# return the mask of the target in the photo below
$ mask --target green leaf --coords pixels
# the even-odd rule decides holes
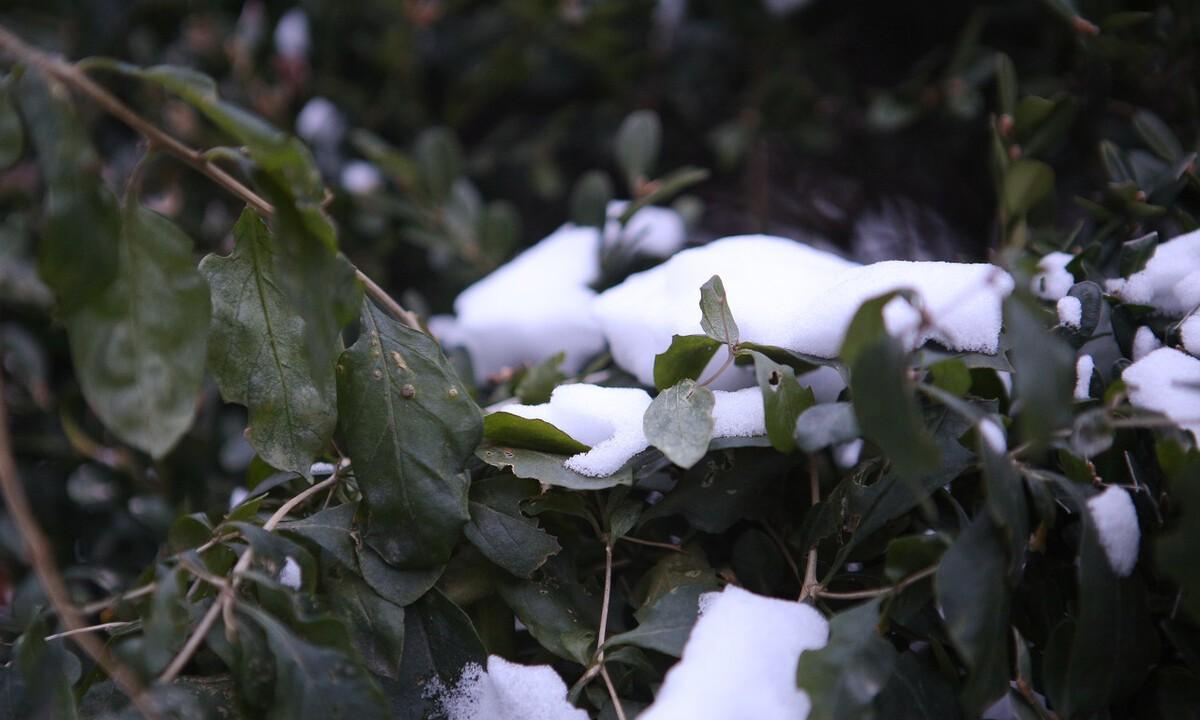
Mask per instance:
[[[1008,563],[1004,535],[989,515],[981,515],[966,528],[942,558],[935,580],[938,603],[944,614],[946,630],[969,670],[962,692],[962,700],[970,714],[978,713],[1006,692],[1009,681],[1008,661],[1010,592],[1007,580]]]
[[[304,538],[314,543],[339,561],[347,568],[356,570],[358,566],[354,545],[356,528],[352,524],[358,506],[354,503],[347,503],[319,511],[301,519],[281,522],[277,529],[282,532]]]
[[[593,170],[587,172],[577,180],[572,190],[569,201],[569,219],[577,225],[603,228],[607,219],[607,206],[614,196],[613,184],[607,173],[599,170]]]
[[[895,465],[901,474],[914,475],[934,471],[940,462],[938,447],[924,424],[921,412],[913,391],[913,384],[908,372],[909,357],[898,341],[885,334],[880,339],[860,352],[852,367],[850,383],[855,414],[863,435],[877,444]]]
[[[225,400],[247,406],[249,414],[248,441],[269,465],[309,476],[312,460],[325,450],[337,423],[336,390],[332,357],[338,342],[336,335],[317,337],[320,322],[309,323],[325,307],[298,305],[286,289],[285,277],[294,276],[294,266],[277,238],[256,215],[246,209],[234,227],[235,247],[229,256],[208,255],[199,266],[211,286],[213,314],[209,337],[208,364]],[[328,347],[313,347],[316,339]]]
[[[255,553],[254,561],[261,565],[269,577],[274,580],[284,568],[289,557],[296,563],[300,573],[301,590],[309,592],[315,587],[317,576],[317,564],[314,558],[305,548],[282,535],[265,530],[258,525],[247,522],[231,522],[226,525],[235,528],[246,540]]]
[[[66,315],[93,302],[113,281],[117,274],[119,239],[121,222],[118,204],[100,176],[102,164],[96,155],[64,89],[58,86],[53,90],[35,67],[27,67],[18,82],[20,106],[26,118],[46,187],[43,209],[46,223],[40,235],[38,273],[55,292],[61,312]]]
[[[719,276],[714,274],[701,288],[700,308],[702,313],[701,326],[705,334],[717,341],[733,347],[739,343],[739,330],[730,309],[723,284]]]
[[[540,529],[536,521],[523,515],[519,502],[538,493],[538,483],[508,475],[503,475],[474,483],[470,508],[471,519],[464,531],[467,539],[490,560],[515,576],[528,578],[551,556],[559,551],[560,547],[555,537]]]
[[[971,389],[971,378],[970,371],[962,360],[951,358],[933,364],[930,368],[934,385],[956,396],[963,396]]]
[[[332,619],[304,621],[291,628],[261,609],[249,604],[238,603],[237,613],[253,622],[263,630],[274,658],[275,670],[274,702],[265,716],[269,718],[354,718],[364,720],[387,717],[384,697],[365,669],[354,659],[344,625]]]
[[[80,671],[79,660],[64,648],[62,640],[48,642],[43,639],[48,633],[45,622],[36,616],[16,642],[10,654],[23,682],[23,693],[14,693],[15,698],[8,695],[8,687],[0,697],[0,707],[13,710],[11,717],[44,717],[56,720],[73,720],[78,716],[72,685],[78,678]]]
[[[797,446],[806,453],[814,453],[823,448],[856,439],[860,434],[853,405],[845,402],[816,404],[803,411],[797,418],[795,429],[795,438]]]
[[[998,99],[1000,112],[1012,116],[1016,108],[1018,96],[1018,82],[1013,62],[1007,54],[998,51],[995,58]]]
[[[715,402],[713,392],[689,380],[684,380],[659,394],[648,407],[643,420],[644,433],[650,444],[661,451],[672,462],[680,467],[689,468],[696,464],[707,452],[714,424],[712,412]]]
[[[402,607],[406,607],[427,593],[438,581],[445,570],[445,566],[413,570],[399,569],[388,564],[369,546],[363,545],[357,548],[358,566],[361,575],[368,585],[385,600]]]
[[[424,182],[424,186],[431,200],[436,203],[442,202],[449,196],[451,189],[461,173],[461,148],[452,130],[442,127],[425,129],[417,138],[414,148],[414,154]]]
[[[631,645],[660,652],[679,658],[697,617],[699,596],[712,588],[706,586],[689,584],[677,586],[655,600],[654,604],[643,607],[634,614],[639,624],[633,629],[610,637],[605,643],[604,648]]]
[[[545,420],[526,418],[499,410],[483,417],[484,438],[493,443],[563,455],[573,455],[588,451],[590,447],[578,441]]]
[[[482,437],[483,422],[480,411],[433,339],[392,319],[368,301],[364,302],[359,340],[343,353],[338,363],[338,398],[340,425],[368,513],[365,540],[389,563],[404,568],[428,568],[447,561],[468,518],[466,463]]]
[[[1024,562],[1025,549],[1031,529],[1028,510],[1023,483],[1012,460],[1004,450],[993,448],[985,437],[979,437],[977,444],[987,491],[987,508],[996,524],[1006,539],[1009,547],[1008,557],[1010,570],[1015,578]],[[990,419],[981,422],[996,422]]]
[[[888,682],[896,662],[896,650],[878,633],[880,598],[876,598],[834,616],[830,621],[829,640],[823,648],[801,652],[796,674],[798,686],[808,694],[813,706],[808,717],[814,720],[870,719],[875,717],[872,706],[876,696]]]
[[[0,170],[8,168],[18,160],[23,150],[24,142],[24,132],[20,118],[12,99],[13,80],[11,75],[0,79]]]
[[[1074,382],[1074,351],[1062,340],[1047,332],[1045,325],[1022,300],[1011,298],[1005,302],[1005,325],[1012,342],[1009,354],[1015,370],[1013,377],[1015,394],[1022,404],[1018,418],[1022,440],[1040,444],[1048,440],[1054,431],[1068,426],[1070,422]]]
[[[1140,109],[1133,115],[1133,124],[1136,131],[1146,144],[1154,153],[1167,162],[1173,162],[1183,154],[1184,150],[1179,140],[1166,124],[1156,115],[1147,109]]]
[[[640,180],[649,178],[658,159],[661,134],[661,124],[656,113],[650,110],[638,110],[627,116],[618,130],[615,145],[617,163],[625,174],[630,188],[635,188]]]
[[[1200,566],[1200,484],[1194,481],[1200,474],[1200,452],[1193,448],[1188,449],[1168,441],[1160,441],[1157,451],[1159,463],[1170,479],[1170,491],[1172,499],[1179,507],[1177,515],[1168,522],[1166,530],[1155,542],[1156,550],[1155,557],[1157,569],[1177,583],[1183,591],[1184,606],[1195,623],[1200,617],[1200,574],[1194,570]]]
[[[887,544],[884,574],[889,580],[896,583],[915,573],[937,564],[946,549],[946,543],[939,535],[907,535],[892,540]]]
[[[1063,326],[1065,338],[1075,347],[1082,347],[1092,336],[1099,325],[1103,310],[1103,291],[1099,285],[1092,281],[1084,281],[1074,285],[1068,292],[1068,296],[1075,298],[1080,302],[1081,313],[1079,327]]]
[[[161,459],[191,426],[204,372],[204,361],[211,310],[208,285],[194,266],[191,241],[171,221],[138,205],[133,195],[125,201],[117,249],[117,274],[113,283],[90,302],[64,317],[81,388],[97,416],[122,440]]]
[[[379,596],[360,578],[339,568],[324,585],[328,595],[330,609],[341,618],[349,630],[353,647],[361,654],[366,668],[377,675],[396,679],[399,673],[405,641],[405,612],[403,608]]]
[[[421,720],[433,716],[434,702],[426,689],[436,687],[451,688],[458,682],[465,666],[472,663],[483,666],[486,662],[486,653],[467,615],[437,590],[433,590],[405,611],[404,648],[397,681],[381,680],[390,700],[392,720]]]
[[[774,362],[761,353],[751,351],[750,355],[754,358],[756,378],[763,398],[766,431],[773,447],[780,452],[794,452],[797,446],[795,436],[797,420],[800,414],[815,405],[815,399],[811,388],[801,386],[791,368]]]
[[[1010,218],[1018,217],[1027,213],[1049,197],[1054,189],[1055,175],[1052,167],[1040,161],[1024,158],[1012,163],[1005,174],[1001,194],[1001,198],[1006,215]]]
[[[786,475],[796,463],[793,457],[780,454],[769,448],[750,447],[711,453],[703,462],[689,469],[674,488],[659,502],[644,511],[641,522],[644,526],[651,519],[680,514],[697,530],[707,533],[722,533],[744,517],[755,517],[762,511],[765,501],[762,493],[770,483]]]
[[[593,490],[609,488],[619,485],[631,485],[633,481],[632,463],[628,464],[612,475],[602,478],[588,477],[563,466],[568,456],[521,448],[485,444],[476,451],[476,456],[493,467],[510,470],[517,477],[534,479],[544,484],[578,490]]]
[[[1149,260],[1153,257],[1158,245],[1158,232],[1152,232],[1135,239],[1124,242],[1121,246],[1119,258],[1119,271],[1122,277],[1126,278],[1144,269]]]
[[[957,720],[962,717],[953,685],[936,669],[923,662],[912,652],[903,652],[898,657],[893,671],[884,688],[876,699],[876,711],[880,718],[936,718],[940,720]]]
[[[564,659],[584,665],[590,661],[590,646],[595,637],[595,625],[581,616],[590,616],[592,610],[599,611],[599,598],[592,598],[585,608],[580,606],[578,594],[585,592],[574,577],[563,568],[553,568],[554,561],[546,567],[554,571],[537,581],[520,581],[504,583],[499,586],[501,596],[539,644],[547,650]]]
[[[654,371],[654,384],[657,389],[663,390],[672,386],[685,379],[697,380],[721,346],[720,342],[706,335],[673,335],[669,349],[655,356]]]
[[[706,169],[687,166],[675,170],[663,177],[656,180],[651,191],[642,195],[626,205],[617,220],[621,223],[627,223],[641,208],[664,202],[685,189],[706,180],[710,174]]]
[[[156,675],[165,669],[185,642],[190,630],[190,619],[186,608],[183,603],[185,591],[180,570],[168,570],[160,574],[156,581],[156,585],[150,605],[150,613],[143,626],[141,653],[137,656],[148,675]]]
[[[553,390],[568,377],[558,368],[565,361],[565,352],[559,352],[527,370],[515,387],[515,394],[523,404],[539,404],[548,402]]]

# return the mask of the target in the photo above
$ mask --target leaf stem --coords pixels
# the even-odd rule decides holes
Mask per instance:
[[[187,145],[148,121],[91,78],[77,66],[50,55],[30,45],[0,24],[0,48],[16,60],[33,66],[65,85],[86,96],[111,115],[141,135],[149,142],[151,150],[160,150],[177,158],[245,202],[261,215],[268,218],[275,212],[272,205],[239,180],[210,160],[208,154]],[[414,313],[405,309],[366,274],[356,268],[356,274],[369,296],[411,328],[422,330]]]
[[[113,681],[131,700],[138,711],[147,718],[157,718],[158,714],[146,695],[144,687],[135,674],[108,651],[104,644],[92,634],[80,631],[86,626],[78,609],[72,601],[69,590],[59,570],[49,541],[38,523],[17,471],[16,461],[12,452],[2,374],[0,374],[0,488],[7,508],[26,547],[30,564],[56,613],[69,632],[74,632],[72,639]]]
[[[805,572],[798,601],[804,601],[814,597],[820,592],[820,584],[817,578],[817,549],[816,544],[808,551]],[[814,458],[810,456],[808,461],[810,480],[810,491],[811,502],[814,507],[820,500],[820,485],[819,470]]]

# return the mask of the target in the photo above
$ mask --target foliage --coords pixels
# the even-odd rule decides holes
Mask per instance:
[[[1138,324],[1175,344],[1179,327],[1103,292],[1103,280],[1143,269],[1160,241],[1197,227],[1197,95],[1185,78],[1200,59],[1200,15],[1193,3],[1037,2],[845,7],[828,0],[781,19],[754,3],[697,3],[671,26],[650,3],[311,3],[315,60],[269,54],[259,41],[272,4],[194,12],[139,3],[105,25],[94,17],[110,3],[84,3],[75,27],[105,27],[63,50],[128,57],[46,65],[16,53],[0,82],[0,370],[19,472],[76,600],[118,661],[134,670],[161,715],[180,717],[438,717],[429,686],[453,686],[465,665],[493,655],[554,666],[592,716],[617,714],[600,672],[624,705],[645,706],[683,649],[702,593],[727,584],[813,603],[832,620],[829,645],[801,656],[795,674],[819,718],[976,717],[1006,695],[1021,718],[1184,717],[1200,705],[1200,455],[1190,434],[1132,408],[1120,378]],[[885,295],[862,304],[836,360],[821,360],[741,341],[737,304],[716,276],[699,288],[703,335],[676,336],[653,367],[657,394],[643,421],[652,447],[606,479],[563,468],[563,457],[588,447],[549,423],[480,410],[500,398],[542,403],[567,378],[562,355],[474,387],[465,366],[357,271],[408,289],[403,301],[426,314],[564,218],[599,226],[617,189],[632,199],[617,224],[645,204],[673,202],[699,236],[798,227],[853,246],[853,229],[822,210],[905,188],[921,203],[923,185],[896,167],[926,167],[967,258],[984,250],[1018,279],[998,357],[906,347],[884,330]],[[16,717],[123,717],[135,712],[102,669],[74,650],[32,572],[8,505],[0,520],[0,714]],[[704,372],[713,358],[753,367],[766,412],[766,437],[711,441],[714,397]],[[1106,483],[1132,491],[1144,540],[1140,563],[1128,578],[1112,571],[1086,503]],[[1081,324],[1061,329],[1051,307],[1026,292],[1040,256],[1068,251]],[[354,118],[355,130],[334,144],[286,132],[298,100],[320,89]],[[191,156],[132,136],[79,81],[109,85],[140,119],[206,149]],[[1072,401],[1075,350],[1111,334],[1119,351],[1090,400]],[[383,172],[382,188],[327,192],[351,147]],[[797,378],[819,361],[849,380],[839,402],[819,404]],[[57,11],[27,4],[0,19],[43,42]],[[604,261],[606,285],[649,262],[614,250]],[[615,386],[631,381],[602,357],[591,368]],[[804,153],[796,168],[769,166],[780,147]],[[770,209],[801,195],[791,216]]]

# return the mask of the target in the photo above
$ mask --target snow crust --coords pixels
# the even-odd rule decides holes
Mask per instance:
[[[1092,356],[1088,354],[1083,354],[1078,357],[1076,363],[1076,381],[1073,395],[1075,400],[1080,401],[1085,401],[1090,399],[1090,387],[1091,379],[1095,366],[1094,360]]]
[[[1037,272],[1031,282],[1031,290],[1037,296],[1045,300],[1056,301],[1066,295],[1075,283],[1073,275],[1065,268],[1075,257],[1071,254],[1060,252],[1051,252],[1044,256],[1037,265]]]
[[[886,306],[884,313],[888,329],[914,347],[933,339],[954,350],[997,351],[1002,299],[1012,290],[1012,277],[990,264],[887,261],[861,267],[834,254],[778,237],[749,235],[721,239],[705,246],[682,251],[658,267],[634,275],[601,295],[594,306],[615,361],[645,384],[652,384],[654,356],[668,349],[672,335],[700,334],[699,287],[715,274],[721,276],[742,340],[781,347],[821,357],[836,357],[850,321],[863,301],[893,290],[915,289],[933,322],[925,325],[919,312],[899,297]],[[736,387],[737,376],[733,374],[723,387]],[[717,354],[709,370],[724,360]]]
[[[1153,306],[1161,313],[1178,318],[1194,310],[1200,302],[1200,229],[1177,237],[1157,246],[1154,254],[1143,269],[1127,278],[1110,279],[1106,281],[1106,289],[1125,302]]]
[[[606,205],[605,247],[619,245],[642,254],[660,258],[669,257],[682,247],[686,239],[686,229],[682,216],[673,209],[654,206],[643,207],[631,217],[622,234],[618,218],[628,206],[628,201],[614,199]]]
[[[1130,401],[1134,406],[1161,413],[1200,440],[1200,360],[1175,349],[1165,347],[1153,351],[1124,370],[1122,377],[1129,390]]]
[[[1121,577],[1129,576],[1137,562],[1140,538],[1140,531],[1135,506],[1128,492],[1116,486],[1109,486],[1102,492],[1088,499],[1087,505],[1092,517],[1102,546],[1113,570]]]
[[[653,704],[638,717],[642,720],[682,720],[686,718],[704,718],[708,720],[804,720],[812,707],[808,696],[796,686],[796,665],[802,651],[823,647],[828,639],[828,623],[817,610],[807,604],[760,596],[731,585],[721,592],[704,595],[703,611],[692,630],[679,662],[668,672]]]
[[[1190,316],[1184,320],[1180,327],[1180,333],[1183,346],[1186,351],[1192,355],[1200,357],[1200,312]]]
[[[1132,344],[1132,359],[1136,361],[1141,359],[1152,352],[1162,347],[1162,343],[1148,326],[1142,326],[1137,329]]]
[[[1060,324],[1066,327],[1073,328],[1080,328],[1082,319],[1082,305],[1079,299],[1073,296],[1066,295],[1058,299],[1056,306],[1057,313]]]
[[[567,687],[556,671],[548,665],[529,666],[512,663],[496,655],[488,657],[486,670],[474,663],[467,665],[458,683],[436,699],[440,709],[448,720],[588,720],[587,712],[571,705],[567,699]]]

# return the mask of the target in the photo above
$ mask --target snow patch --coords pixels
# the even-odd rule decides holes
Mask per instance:
[[[685,224],[681,215],[673,209],[654,206],[647,206],[640,209],[630,218],[622,233],[618,219],[630,203],[623,200],[613,200],[606,205],[605,243],[606,247],[618,245],[641,254],[662,258],[669,257],[681,248],[686,238]]]
[[[340,179],[342,187],[348,192],[355,195],[369,195],[379,190],[383,183],[382,175],[376,166],[366,161],[357,160],[347,163],[342,169]]]
[[[833,453],[835,462],[840,469],[848,469],[854,467],[858,463],[864,444],[863,439],[859,438],[839,444],[833,448]]]
[[[1157,338],[1152,329],[1147,326],[1142,326],[1137,329],[1132,344],[1132,360],[1137,361],[1163,346],[1162,342]]]
[[[279,573],[278,579],[280,584],[293,590],[299,590],[301,587],[301,569],[296,560],[290,556],[286,556],[284,565]]]
[[[995,420],[989,417],[981,419],[978,424],[977,430],[981,438],[991,451],[997,454],[1003,454],[1007,452],[1007,447],[1006,434],[1004,428]]]
[[[1037,264],[1037,272],[1031,282],[1031,291],[1041,299],[1056,301],[1066,295],[1075,283],[1073,275],[1065,268],[1075,257],[1071,254],[1060,252],[1051,252],[1044,256]]]
[[[1079,299],[1073,296],[1065,295],[1057,301],[1056,307],[1059,323],[1065,327],[1078,329],[1081,325],[1082,317],[1082,305]]]
[[[1078,401],[1085,401],[1091,399],[1090,390],[1091,379],[1095,368],[1094,358],[1088,354],[1083,354],[1077,358],[1076,365],[1076,380],[1074,388],[1074,399]]]
[[[1103,491],[1088,499],[1087,504],[1097,531],[1099,539],[1112,568],[1121,577],[1129,576],[1136,564],[1138,557],[1140,533],[1136,510],[1131,497],[1124,489],[1114,486],[1109,486]]]
[[[812,607],[803,603],[760,596],[731,585],[721,592],[702,596],[703,611],[691,632],[680,661],[669,670],[654,702],[639,718],[643,720],[679,720],[683,718],[704,718],[708,720],[804,720],[812,707],[808,696],[796,686],[795,671],[799,657],[803,651],[823,647],[828,638],[828,622]]]
[[[1143,269],[1127,278],[1110,279],[1106,281],[1106,289],[1126,303],[1150,305],[1165,315],[1179,317],[1191,312],[1200,302],[1200,229],[1158,245],[1154,254]]]
[[[1161,413],[1200,440],[1200,360],[1173,348],[1160,348],[1148,354],[1125,369],[1121,376],[1128,388],[1130,400],[1134,406]]]
[[[474,663],[466,666],[460,679],[453,688],[438,694],[436,701],[442,714],[449,720],[588,720],[586,711],[573,707],[567,699],[567,687],[556,671],[548,665],[527,666],[510,662],[498,656],[493,655],[488,657],[486,670]]]
[[[1180,327],[1181,340],[1184,348],[1187,352],[1194,356],[1200,357],[1200,312],[1190,316],[1184,320]]]
[[[748,437],[766,435],[765,416],[762,393],[757,386],[731,392],[714,391],[715,402],[713,411],[714,421],[713,437]]]

